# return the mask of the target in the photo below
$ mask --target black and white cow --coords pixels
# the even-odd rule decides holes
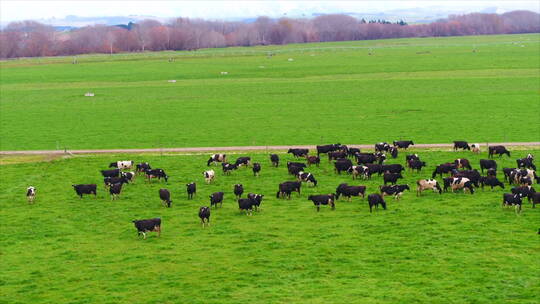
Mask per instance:
[[[261,170],[261,166],[260,163],[253,163],[252,171],[253,171],[255,177],[259,176]]]
[[[480,144],[479,143],[475,143],[471,145],[471,149],[473,153],[477,154],[481,152]]]
[[[505,181],[510,182],[511,182],[510,176],[513,171],[517,169],[515,168],[503,168],[503,172]]]
[[[270,160],[272,164],[274,167],[278,167],[279,165],[279,156],[276,154],[270,154]]]
[[[288,181],[283,183],[279,184],[278,191],[276,195],[276,198],[283,198],[287,197],[289,200],[292,192],[298,192],[298,194],[300,194],[301,188],[301,182],[295,181]]]
[[[368,167],[366,166],[356,165],[358,166],[352,166],[346,171],[351,174],[353,179],[355,179],[360,176],[361,176],[365,179],[369,178],[368,177]]]
[[[507,154],[510,158],[510,153],[504,146],[500,145],[496,146],[492,146],[488,147],[488,154],[491,159],[494,155],[498,154],[500,158],[503,154]]]
[[[454,151],[457,151],[458,149],[469,150],[471,149],[468,143],[469,142],[463,141],[454,141],[454,148],[453,146]]]
[[[235,164],[231,164],[226,162],[223,162],[222,165],[222,169],[224,174],[229,176],[232,171],[237,169],[239,167]]]
[[[165,172],[163,169],[156,168],[158,169],[149,169],[145,171],[145,174],[148,181],[151,181],[152,178],[156,178],[161,181],[162,177],[167,183],[169,177]]]
[[[109,188],[109,192],[111,196],[111,200],[115,200],[120,195],[122,188],[123,183],[117,183],[115,184],[111,184]]]
[[[479,183],[481,176],[479,172],[475,169],[473,170],[468,170],[456,171],[458,170],[453,171],[452,177],[458,178],[461,177],[465,177],[469,179],[473,184],[475,187],[479,187]]]
[[[526,168],[536,170],[536,167],[534,163],[533,162],[534,159],[532,155],[528,153],[527,157],[519,159],[516,160],[517,166],[519,168]]]
[[[318,156],[307,156],[306,161],[307,159],[307,165],[310,166],[311,164],[315,164],[318,168],[320,164],[320,157]]]
[[[444,163],[437,166],[432,174],[432,178],[435,178],[438,173],[442,179],[443,174],[451,173],[452,171],[456,169],[456,165],[453,163]]]
[[[162,202],[162,204],[166,205],[169,209],[171,207],[172,201],[170,198],[170,194],[169,190],[165,189],[161,188],[163,189],[159,189],[159,196]]]
[[[399,141],[395,141],[393,142],[393,146],[398,148],[407,149],[409,146],[414,145],[414,142],[410,140],[403,140]]]
[[[320,156],[321,153],[326,153],[340,150],[341,148],[341,144],[337,143],[339,144],[336,144],[316,146],[317,152],[317,156]]]
[[[417,172],[420,172],[422,168],[422,167],[426,167],[426,162],[425,162],[418,160],[409,160],[408,162],[408,166],[411,170],[412,171],[417,170]]]
[[[442,190],[438,182],[434,179],[422,179],[417,181],[417,196],[421,195],[421,194],[424,190],[431,189],[434,191],[438,191],[440,195],[441,193],[442,195]]]
[[[262,202],[264,195],[252,193],[250,193],[246,196],[252,201],[255,211],[259,211],[260,207],[260,205]]]
[[[335,198],[333,192],[332,194],[314,195],[312,195],[308,196],[308,200],[311,200],[317,208],[317,212],[321,211],[320,210],[320,205],[330,205],[333,211],[335,208]]]
[[[246,213],[246,215],[252,215],[253,208],[254,204],[254,202],[252,199],[246,198],[241,198],[239,199],[238,200],[239,210],[241,211],[245,211]]]
[[[456,177],[458,178],[453,177],[450,186],[453,192],[456,190],[464,189],[463,190],[467,189],[471,194],[474,194],[474,191],[473,184],[468,178],[464,177]]]
[[[204,178],[205,178],[205,182],[208,184],[212,182],[215,178],[215,171],[213,170],[207,170],[202,173]]]
[[[134,162],[130,160],[128,161],[119,161],[110,163],[109,168],[113,168],[112,167],[120,169],[132,169],[134,164]]]
[[[186,184],[186,192],[187,190],[188,199],[193,199],[193,196],[196,195],[196,184],[195,182],[191,182],[191,183]]]
[[[342,171],[347,171],[353,165],[351,160],[347,159],[338,159],[334,164],[334,169],[336,173],[341,174]]]
[[[248,166],[250,164],[251,160],[251,158],[249,157],[240,157],[236,159],[235,165],[239,167],[244,166]]]
[[[515,211],[516,213],[520,213],[522,208],[522,198],[520,194],[514,194],[504,193],[503,196],[503,200],[502,205],[503,209],[506,206],[513,206],[515,207]]]
[[[209,196],[210,200],[211,207],[215,205],[217,209],[217,204],[220,204],[220,207],[222,207],[223,197],[224,199],[224,193],[222,192],[214,192],[213,194]]]
[[[150,219],[136,220],[132,221],[138,231],[138,235],[139,237],[142,233],[144,239],[146,239],[146,233],[149,232],[157,232],[159,237],[161,233],[161,219],[159,218],[152,218],[154,219]]]
[[[375,151],[380,152],[388,152],[391,146],[387,143],[385,142],[375,143]]]
[[[27,189],[26,195],[28,203],[34,203],[36,195],[36,188],[32,186],[28,186]]]
[[[480,167],[483,174],[484,170],[485,169],[497,169],[497,164],[495,160],[483,159],[481,159],[480,162]]]
[[[385,211],[387,209],[386,207],[386,203],[382,195],[378,193],[375,193],[373,194],[368,195],[368,202],[370,210],[370,213],[372,213],[372,208],[375,207],[377,211],[378,210],[378,206],[381,205]]]
[[[338,200],[341,195],[348,198],[346,200],[350,201],[352,196],[362,196],[362,199],[366,198],[365,197],[366,186],[361,185],[357,186],[353,186],[349,185],[346,183],[341,183],[336,189],[336,200],[337,198]]]
[[[521,198],[527,197],[530,203],[532,196],[536,191],[532,186],[525,185],[527,186],[521,186],[512,188],[511,190],[512,194],[519,194]]]
[[[151,167],[148,162],[143,162],[145,163],[140,163],[136,165],[136,172],[140,174],[144,173],[146,170],[151,169]]]
[[[472,168],[469,161],[470,160],[464,159],[459,158],[454,161],[454,163],[457,169],[460,169],[465,168],[469,170],[472,170]]]
[[[390,147],[388,152],[388,154],[389,152],[392,157],[393,158],[397,158],[398,156],[398,148],[391,146],[393,147]]]
[[[410,187],[406,184],[402,185],[394,185],[386,186],[388,185],[380,186],[381,195],[384,197],[386,195],[391,195],[395,197],[393,198],[399,200],[405,190],[409,190],[410,192]]]
[[[121,177],[125,178],[128,182],[133,182],[135,178],[136,175],[135,172],[121,172]]]
[[[486,186],[490,186],[492,191],[494,187],[498,186],[504,189],[504,184],[495,177],[491,176],[487,176],[485,177],[481,177],[479,182],[483,191],[485,185]]]
[[[104,178],[105,177],[119,177],[121,172],[120,169],[113,169],[109,170],[102,170],[100,171]]]
[[[207,162],[207,166],[211,166],[209,165],[213,163],[215,164],[221,162],[221,163],[226,162],[226,154],[215,154],[211,155]]]
[[[406,162],[407,163],[412,160],[420,160],[419,156],[417,155],[419,154],[407,154],[405,158]]]
[[[301,171],[302,172],[298,172],[296,176],[299,181],[303,182],[310,183],[314,186],[317,186],[317,181],[312,173],[305,172]]]
[[[298,173],[303,171],[304,169],[303,167],[299,167],[294,165],[290,166],[288,168],[289,175],[290,174],[295,176],[299,174]]]
[[[198,215],[201,221],[203,228],[210,225],[210,207],[206,206],[201,206],[199,209],[199,211]]]
[[[305,157],[308,155],[309,151],[309,149],[297,148],[292,148],[288,150],[287,153],[291,153],[294,157],[298,158],[299,157]]]
[[[78,184],[76,185],[72,185],[77,195],[82,199],[83,195],[86,194],[94,194],[95,198],[97,195],[97,188],[96,184]]]
[[[233,191],[237,199],[239,199],[242,195],[244,191],[243,185],[241,184],[235,184],[234,187]]]
[[[124,184],[124,183],[128,184],[129,182],[129,180],[125,177],[105,177],[104,179],[104,183],[106,188],[111,186],[113,184],[117,184],[119,183]]]

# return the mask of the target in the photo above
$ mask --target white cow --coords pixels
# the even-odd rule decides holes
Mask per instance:
[[[213,181],[215,177],[215,171],[213,170],[207,170],[209,171],[204,171],[203,174],[206,183],[209,183]]]

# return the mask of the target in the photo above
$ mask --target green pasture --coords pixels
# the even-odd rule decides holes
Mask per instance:
[[[294,158],[281,153],[282,165],[278,168],[270,167],[267,153],[229,155],[229,159],[249,155],[263,166],[260,178],[254,178],[250,168],[241,169],[225,177],[216,165],[217,175],[214,184],[206,185],[201,172],[206,169],[207,155],[142,154],[138,155],[86,155],[35,162],[35,157],[2,157],[1,225],[0,254],[0,303],[387,303],[538,303],[540,292],[539,236],[540,210],[525,202],[521,215],[516,215],[513,209],[501,209],[502,193],[511,191],[507,183],[505,190],[478,190],[475,194],[426,192],[419,198],[415,193],[417,179],[429,177],[436,164],[466,157],[477,169],[479,159],[488,156],[462,152],[414,150],[429,165],[422,173],[405,172],[403,181],[413,188],[399,202],[387,197],[388,210],[378,210],[370,215],[366,199],[338,200],[335,211],[323,206],[318,214],[307,198],[308,194],[332,193],[340,182],[368,185],[368,193],[376,192],[383,179],[375,175],[371,181],[353,180],[348,174],[336,175],[325,157],[320,167],[309,168],[319,181],[318,187],[303,187],[301,196],[294,193],[291,200],[275,199],[278,183],[293,179],[287,173],[284,163]],[[119,200],[112,202],[103,187],[99,171],[114,160],[149,161],[154,168],[163,168],[170,177],[169,183],[147,182],[141,177],[125,188]],[[239,212],[231,190],[236,183],[242,183],[247,191],[265,195],[261,211],[249,217]],[[208,195],[216,191],[225,191],[225,201],[222,208],[212,210],[211,227],[203,229],[197,216],[198,207],[209,204]],[[146,241],[138,238],[131,220],[162,217],[163,232],[160,238],[151,233]],[[79,199],[70,186],[77,183],[98,183],[98,196]],[[515,159],[529,153],[540,154],[540,150],[512,150],[512,157],[496,158],[500,168],[515,166]],[[159,188],[167,188],[172,192],[173,206],[169,209],[161,205],[158,195]],[[198,187],[196,199],[186,200],[185,184],[194,180]],[[35,205],[26,204],[25,192],[28,185],[38,188]],[[404,152],[396,159],[387,162],[404,164]]]
[[[334,142],[363,144],[400,139],[412,139],[420,143],[445,143],[462,139],[474,142],[538,141],[540,137],[540,38],[539,34],[465,37],[401,39],[204,50],[192,52],[167,52],[132,54],[78,56],[76,65],[71,57],[23,59],[0,62],[0,150],[130,148],[316,144]],[[96,97],[83,97],[86,92],[94,92]]]

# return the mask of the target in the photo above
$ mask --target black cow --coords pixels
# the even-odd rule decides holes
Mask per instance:
[[[209,196],[210,200],[211,207],[215,205],[217,209],[217,204],[220,204],[220,207],[222,207],[222,205],[224,194],[223,192],[216,192]]]
[[[402,195],[405,190],[409,190],[410,192],[410,187],[406,184],[402,185],[394,185],[386,186],[388,185],[380,186],[381,195],[384,197],[386,195],[390,195],[394,196],[394,199],[400,199]]]
[[[540,192],[535,192],[531,194],[532,201],[533,207],[534,209],[536,204],[540,204]]]
[[[226,154],[214,154],[212,155],[211,155],[207,162],[207,166],[210,166],[210,164],[220,162],[226,162]]]
[[[324,145],[320,146],[316,146],[317,152],[317,156],[320,156],[321,153],[326,153],[340,150],[341,148],[341,144],[337,143],[339,144]]]
[[[496,177],[497,173],[496,174],[496,169],[492,168],[491,168],[487,170],[487,176],[491,176]]]
[[[154,218],[152,219],[136,220],[132,221],[138,231],[138,235],[139,237],[142,233],[144,238],[145,240],[146,238],[146,232],[157,232],[159,237],[161,233],[161,219],[159,218]]]
[[[438,173],[442,179],[442,175],[445,174],[452,172],[452,170],[456,169],[456,168],[455,164],[451,163],[443,163],[445,164],[441,164],[435,168],[434,172],[432,174],[432,178],[435,178]]]
[[[234,194],[235,194],[237,199],[241,197],[244,191],[243,185],[241,184],[235,184],[234,187]]]
[[[243,165],[248,166],[250,164],[251,160],[251,158],[249,157],[240,157],[236,159],[235,165],[238,167],[245,166]]]
[[[254,207],[254,201],[248,198],[242,199],[243,198],[239,199],[238,200],[239,210],[241,211],[245,211],[246,213],[246,215],[252,215],[253,205]]]
[[[392,157],[393,158],[397,158],[398,156],[398,148],[394,147],[390,147],[388,152],[389,152]]]
[[[410,160],[420,160],[419,156],[417,155],[419,154],[407,154],[405,158],[407,164]]]
[[[207,206],[201,206],[199,210],[199,211],[198,215],[201,220],[201,222],[204,229],[205,225],[209,226],[210,224],[210,208]]]
[[[152,168],[151,167],[148,162],[144,162],[136,165],[136,172],[139,173],[143,173],[147,170]]]
[[[386,153],[390,149],[390,145],[388,143],[384,142],[380,142],[380,143],[375,144],[375,151],[381,152],[385,151]]]
[[[515,207],[515,211],[516,213],[520,213],[521,212],[522,204],[522,198],[521,194],[513,194],[505,193],[504,192],[503,197],[502,207],[507,206],[513,206]]]
[[[528,154],[532,157],[528,157],[519,159],[516,160],[517,166],[519,168],[528,168],[534,170],[536,170],[536,166],[534,165],[532,155]]]
[[[394,147],[406,149],[411,145],[414,145],[414,142],[409,140],[403,140],[401,141],[394,141],[393,143]]]
[[[298,167],[305,168],[308,166],[304,163],[296,162],[287,162],[287,167],[295,166]]]
[[[170,198],[170,194],[169,190],[165,189],[161,188],[163,189],[159,189],[159,196],[162,201],[162,203],[168,207],[169,208],[171,207],[172,201]]]
[[[472,168],[470,164],[469,160],[460,158],[455,160],[454,163],[457,169],[465,168],[469,170],[472,170]]]
[[[367,168],[367,175],[368,179],[370,179],[372,175],[376,173],[380,176],[383,172],[383,165],[379,164],[367,164],[365,165]]]
[[[381,195],[382,194],[375,193],[373,194],[368,195],[368,200],[370,211],[371,214],[372,212],[372,208],[375,207],[378,211],[378,206],[381,204],[385,211],[386,209],[386,203]]]
[[[491,159],[494,156],[492,155],[498,154],[500,158],[503,154],[507,154],[510,158],[510,153],[504,146],[500,145],[498,146],[492,146],[488,147],[488,154]]]
[[[300,182],[308,182],[313,184],[313,186],[317,186],[317,181],[314,176],[313,174],[306,172],[299,172],[296,176]]]
[[[279,165],[279,156],[276,154],[270,154],[270,159],[273,166],[278,167]]]
[[[357,154],[356,155],[357,162],[359,165],[363,165],[375,163],[378,160],[376,155],[373,153],[359,153]]]
[[[426,167],[426,162],[425,162],[418,160],[409,160],[408,165],[408,166],[412,171],[417,170],[417,172],[420,172],[422,167]]]
[[[289,174],[294,175],[298,175],[298,173],[302,172],[304,168],[295,166],[293,165],[294,166],[289,166],[288,169]]]
[[[152,178],[158,178],[158,180],[161,180],[162,177],[167,183],[169,177],[165,172],[163,169],[159,169],[159,168],[157,169],[149,169],[145,171],[145,174],[148,181],[151,181]]]
[[[453,146],[454,151],[459,150],[457,149],[469,150],[471,149],[468,143],[469,142],[463,141],[454,141],[454,148]]]
[[[531,201],[532,197],[533,194],[537,192],[536,191],[532,186],[518,186],[520,187],[515,187],[511,189],[512,194],[519,194],[522,198],[527,197],[529,202]]]
[[[491,169],[491,168],[496,170],[497,168],[497,163],[494,161],[496,160],[482,159],[480,161],[480,167],[483,174],[485,168],[486,169]]]
[[[252,170],[254,174],[254,176],[259,176],[261,170],[261,166],[260,163],[253,163],[253,167]]]
[[[356,155],[361,153],[361,150],[358,148],[348,148],[347,153],[349,157],[351,157],[356,156]]]
[[[307,164],[308,166],[312,164],[314,164],[318,167],[319,167],[320,161],[320,157],[316,156],[307,156],[306,161],[307,159]]]
[[[118,195],[120,195],[123,183],[117,183],[115,184],[111,184],[109,190],[110,196],[111,194],[111,200],[115,200],[116,199]]]
[[[105,177],[104,179],[104,183],[106,187],[110,187],[110,185],[115,184],[121,183],[122,184],[127,183],[125,184],[129,183],[129,180],[125,177]]]
[[[386,183],[396,184],[397,180],[404,177],[400,174],[402,173],[394,173],[386,172],[383,175],[383,177],[384,185],[388,184]]]
[[[100,171],[104,178],[105,177],[119,177],[121,172],[120,169],[113,169],[109,170],[102,170]]]
[[[403,166],[400,164],[392,164],[384,165],[383,163],[382,168],[383,172],[398,173],[399,173],[405,170]]]
[[[258,194],[250,193],[246,196],[249,197],[247,198],[251,200],[256,211],[259,211],[260,207],[260,205],[262,202],[264,195]]]
[[[298,194],[300,194],[301,188],[301,182],[295,181],[288,181],[283,183],[279,184],[278,191],[276,195],[277,198],[283,198],[287,196],[289,200],[293,191],[298,192]]]
[[[224,174],[229,176],[232,171],[237,169],[239,167],[235,164],[232,164],[224,162],[223,164],[222,162],[222,169]]]
[[[479,181],[482,189],[483,191],[485,185],[486,186],[490,186],[493,191],[494,186],[495,187],[498,186],[504,189],[504,184],[497,179],[496,177],[491,176],[487,176],[485,177],[481,177]]]
[[[299,157],[304,157],[308,155],[309,151],[309,149],[296,148],[292,148],[288,150],[287,153],[291,153],[294,157],[298,158]]]
[[[365,197],[366,186],[361,185],[359,186],[351,186],[346,183],[341,183],[336,189],[336,199],[339,199],[340,195],[347,197],[348,201],[350,201],[352,196],[362,196],[362,199],[366,198]]]
[[[333,160],[343,159],[347,158],[347,153],[343,151],[332,151],[334,152],[330,152],[326,155],[328,155],[328,160],[329,162]]]
[[[351,160],[347,159],[338,159],[334,164],[336,173],[341,174],[342,171],[347,171],[353,165]]]
[[[320,205],[330,205],[333,211],[335,208],[335,199],[334,194],[324,194],[322,195],[312,195],[308,196],[308,200],[311,200],[317,208],[317,212],[321,211],[320,210]]]
[[[83,194],[94,194],[95,198],[97,195],[97,188],[96,184],[79,184],[77,185],[72,185],[72,186],[76,192],[80,197],[82,200]]]
[[[188,196],[188,199],[193,199],[193,196],[196,195],[196,184],[195,182],[191,182],[191,183],[186,184],[186,188]]]

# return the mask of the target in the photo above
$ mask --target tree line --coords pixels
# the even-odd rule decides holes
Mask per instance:
[[[199,19],[177,18],[165,23],[150,19],[121,26],[92,25],[65,32],[56,31],[53,27],[34,21],[11,22],[0,33],[0,58],[6,58],[71,55],[93,53],[108,53],[177,50],[192,50],[233,46],[276,45],[294,43],[383,39],[388,38],[423,37],[525,33],[540,33],[540,14],[528,11],[513,11],[501,15],[480,13],[453,16],[427,24],[408,24],[401,20],[394,23],[384,20],[359,20],[350,16],[338,14],[324,15],[312,19],[276,18],[260,17],[251,23],[218,21],[211,21]]]

